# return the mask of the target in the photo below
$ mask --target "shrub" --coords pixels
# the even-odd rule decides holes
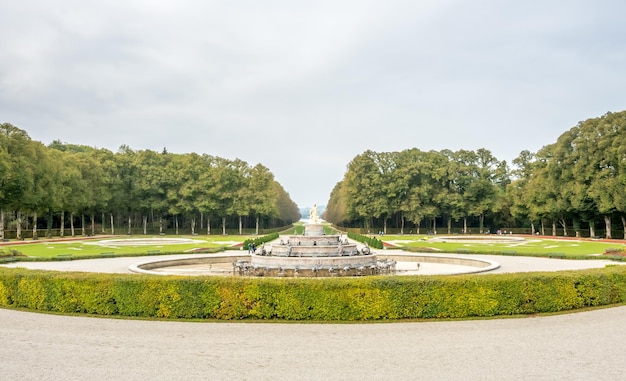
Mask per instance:
[[[622,247],[623,248],[606,248],[604,254],[607,255],[615,255],[626,256],[626,249]]]
[[[171,277],[129,274],[100,274],[35,271],[16,268],[0,268],[0,307],[28,308],[32,310],[157,318],[212,319],[232,320],[241,319],[269,319],[331,321],[347,321],[397,319],[463,318],[564,311],[590,306],[607,305],[626,302],[626,266],[613,266],[602,269],[547,273],[500,274],[450,276],[406,276],[312,279],[279,279],[224,277]]]
[[[246,239],[243,243],[243,248],[244,250],[248,250],[250,242],[251,243],[255,245],[255,247],[263,244],[264,243],[269,242],[275,240],[279,238],[279,232],[275,232],[264,236],[251,239]]]
[[[371,237],[359,234],[358,233],[348,232],[348,234],[347,232],[348,238],[358,241],[362,243],[367,243],[371,248],[382,249],[383,249],[383,242],[375,237]]]

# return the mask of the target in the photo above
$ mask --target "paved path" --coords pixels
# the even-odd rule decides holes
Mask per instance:
[[[8,267],[22,267],[32,269],[38,269],[64,271],[97,272],[108,273],[130,273],[127,267],[137,263],[168,259],[187,258],[195,258],[214,255],[215,254],[181,254],[179,255],[165,255],[134,257],[126,257],[61,261],[29,262],[18,262],[2,265]],[[476,255],[450,254],[438,253],[432,255],[460,257],[475,259],[484,259],[500,263],[500,268],[488,273],[519,272],[576,270],[590,268],[601,268],[609,264],[626,264],[626,263],[603,260],[566,260],[547,258],[540,258],[516,256]],[[229,255],[240,255],[246,253],[238,249],[224,252]],[[399,250],[378,252],[383,254],[403,253]],[[426,267],[419,272],[425,275]],[[415,253],[421,255],[429,255],[422,253]],[[437,273],[437,268],[432,272]]]
[[[171,380],[175,379],[196,380],[420,380],[623,380],[625,371],[623,356],[626,350],[626,306],[557,316],[488,320],[403,323],[343,324],[195,323],[127,320],[58,316],[0,309],[0,375],[3,380]],[[551,271],[604,266],[608,261],[574,261],[539,258],[483,256],[501,263],[500,272],[527,271]],[[21,263],[9,265],[70,271],[128,272],[128,265],[152,258],[142,257],[55,262]]]
[[[0,309],[0,372],[2,380],[348,380],[585,380],[623,380],[626,348],[626,306],[557,316],[489,320],[362,324],[193,323],[107,319],[48,315]]]

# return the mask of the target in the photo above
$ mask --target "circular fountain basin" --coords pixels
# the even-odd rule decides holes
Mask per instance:
[[[460,257],[451,255],[433,254],[401,253],[396,252],[392,254],[377,254],[376,260],[397,262],[394,275],[452,275],[478,273],[491,271],[501,267],[497,262],[483,259]],[[171,260],[164,260],[145,262],[129,266],[130,271],[138,273],[162,275],[217,276],[230,276],[237,275],[238,270],[233,264],[244,261],[250,262],[252,255],[236,253],[223,253],[208,256]],[[337,264],[330,272],[328,268],[318,268],[317,272],[312,269],[300,268],[296,271],[284,265],[273,268],[266,272],[266,268],[258,267],[256,276],[287,277],[332,277],[345,275],[358,276],[372,274],[366,265],[362,270],[354,268],[343,274],[345,266]]]

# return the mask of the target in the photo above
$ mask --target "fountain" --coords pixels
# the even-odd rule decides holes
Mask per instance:
[[[250,260],[238,260],[233,262],[233,274],[245,276],[273,276],[277,277],[318,276],[354,276],[388,274],[394,273],[396,262],[392,260],[379,260],[366,244],[360,251],[355,243],[351,243],[341,235],[326,235],[322,224],[317,213],[317,208],[315,204],[310,213],[310,217],[302,235],[291,235],[286,238],[281,238],[279,243],[257,249],[251,256]]]
[[[446,255],[407,253],[400,251],[384,254],[374,254],[366,244],[359,251],[356,244],[350,242],[342,235],[326,235],[314,205],[302,236],[297,234],[280,238],[280,242],[271,245],[265,245],[252,254],[234,252],[178,259],[168,259],[152,260],[131,265],[128,270],[136,273],[167,275],[196,275],[294,277],[328,277],[378,275],[386,274],[405,275],[464,274],[490,271],[498,268],[500,264],[486,259],[453,257]],[[118,244],[125,242],[114,242]]]

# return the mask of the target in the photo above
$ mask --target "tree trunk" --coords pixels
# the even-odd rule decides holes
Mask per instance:
[[[580,229],[580,221],[576,218],[574,218],[572,222],[573,222],[573,228],[575,232],[575,237],[578,238],[581,236]]]
[[[433,218],[433,234],[435,235],[437,234],[436,227],[436,218]]]
[[[74,217],[74,215],[72,211],[70,214],[70,228],[71,236],[74,237],[75,235]]]
[[[131,235],[132,233],[132,218],[130,214],[129,213],[128,220],[127,235]]]
[[[626,219],[622,214],[621,219],[623,226],[624,231],[624,235],[623,236],[625,240],[626,238]]]
[[[22,235],[21,231],[22,225],[21,216],[21,212],[19,209],[16,214],[16,225],[17,223],[16,230],[17,230],[16,237],[19,241],[20,240],[22,239]]]
[[[447,222],[447,231],[450,236],[451,233],[451,221],[452,221],[451,217],[448,217]]]
[[[552,220],[552,236],[557,236],[557,230],[556,221],[554,220]]]
[[[0,209],[0,239],[4,241],[5,237],[5,227],[4,222],[5,218],[4,213],[5,215],[4,209]]]
[[[95,213],[92,212],[91,217],[91,236],[95,236]]]
[[[59,233],[60,237],[64,237],[64,233],[65,217],[65,213],[63,212],[61,212],[61,222],[60,231]]]
[[[239,235],[242,235],[242,216],[240,215],[238,219],[239,225]]]
[[[480,234],[483,234],[484,226],[484,213],[481,213],[479,217],[479,230]]]
[[[401,223],[400,234],[402,235],[404,234],[405,218],[403,214],[401,218]]]
[[[463,219],[463,232],[464,234],[468,234],[467,220],[467,216],[466,215]]]
[[[51,210],[48,211],[47,231],[47,237],[50,238],[52,237],[52,230],[53,214]]]
[[[86,235],[85,220],[85,216],[83,212],[81,215],[81,230],[82,236],[84,236]]]
[[[103,211],[101,214],[101,233],[104,234],[105,234],[105,214]]]
[[[531,222],[531,235],[533,235],[534,237],[535,233],[535,229],[534,222]]]
[[[163,229],[163,220],[161,215],[159,215],[159,235],[163,235],[164,234]]]
[[[259,233],[259,215],[256,216],[255,225],[255,234],[258,235]]]
[[[38,239],[38,235],[37,226],[38,215],[37,211],[34,211],[33,214],[33,221],[32,238],[34,239]]]
[[[419,235],[420,233],[420,228],[421,220],[417,220],[415,223],[416,227],[416,234]]]
[[[566,237],[568,236],[566,222],[564,218],[561,218],[560,217],[559,222],[562,227],[563,231],[563,236]]]
[[[114,235],[115,235],[114,220],[114,218],[113,213],[110,213],[111,230],[111,234]]]
[[[196,216],[192,217],[191,222],[191,231],[192,235],[196,235],[195,231],[196,221],[196,217],[194,217]]]
[[[544,221],[545,220],[541,219],[541,235],[544,236],[545,236],[545,226]]]
[[[175,234],[178,235],[179,235],[179,230],[178,215],[176,215],[174,216],[175,222],[174,220],[175,224]]]
[[[226,218],[224,217],[222,217],[222,234],[225,235],[226,235],[226,228],[225,226],[226,222]]]
[[[385,234],[386,236],[387,232],[387,218],[383,218],[384,225],[383,230],[383,234]]]
[[[202,211],[200,214],[201,219],[200,217],[200,228],[199,226],[200,231],[204,228],[204,224],[203,226],[204,220],[204,214]]]
[[[210,235],[211,234],[211,230],[210,217],[207,216],[207,235]]]
[[[590,237],[593,238],[596,236],[595,231],[595,223],[594,221],[590,221],[589,224]]]
[[[143,230],[143,234],[146,235],[147,235],[147,215],[143,215],[142,218],[143,218],[142,222]]]
[[[604,216],[604,217],[606,232],[606,236],[604,236],[608,239],[610,239],[612,238],[611,229],[611,217],[607,215]]]

